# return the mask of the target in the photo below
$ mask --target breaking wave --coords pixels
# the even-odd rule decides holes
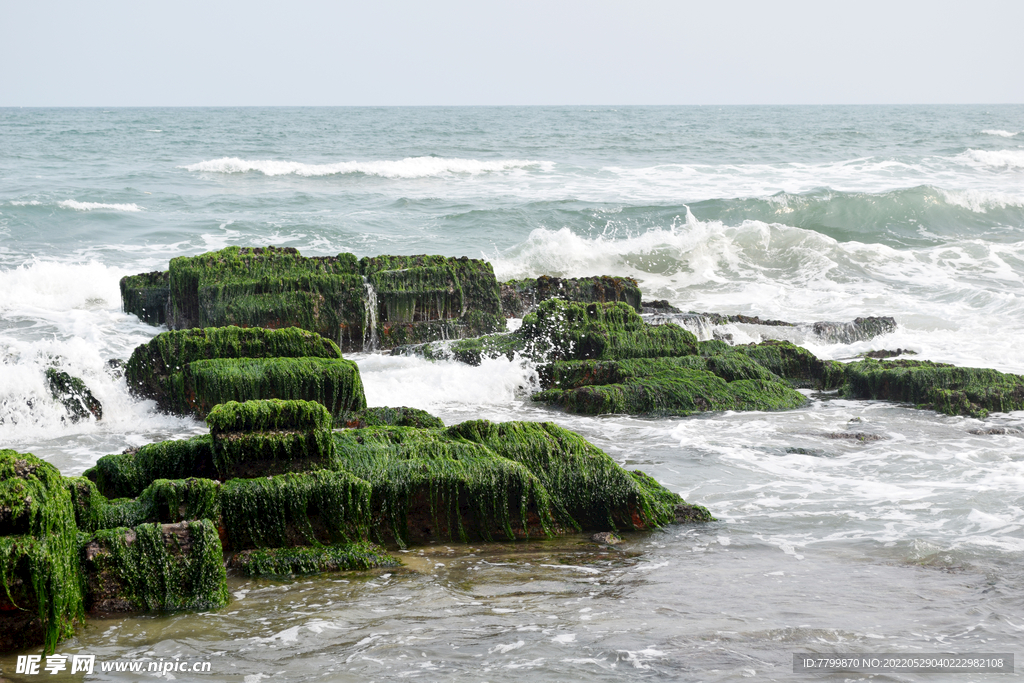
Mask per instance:
[[[472,175],[504,172],[530,168],[543,168],[551,166],[545,162],[525,160],[484,160],[432,157],[412,157],[399,160],[355,161],[324,164],[310,164],[290,161],[268,160],[247,160],[234,157],[225,157],[180,167],[191,172],[224,173],[236,173],[257,172],[268,176],[291,175],[310,177],[351,174],[360,174],[390,178],[417,178],[458,174]]]
[[[82,211],[89,211],[100,210],[130,212],[138,212],[144,210],[135,203],[120,204],[112,203],[82,202],[74,200],[66,200],[58,202],[58,207]]]

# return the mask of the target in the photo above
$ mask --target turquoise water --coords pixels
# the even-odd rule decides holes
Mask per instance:
[[[120,311],[117,281],[125,274],[166,268],[169,258],[235,245],[292,245],[308,255],[437,253],[487,258],[499,277],[612,274],[636,277],[648,298],[665,298],[683,309],[807,321],[891,314],[900,326],[884,338],[849,345],[797,339],[822,357],[843,359],[873,348],[911,348],[922,358],[1024,373],[1024,138],[1024,105],[950,107],[799,107],[216,109],[0,109],[0,446],[30,451],[77,475],[107,452],[204,431],[203,424],[159,414],[131,398],[105,365],[159,331]],[[61,651],[100,651],[108,657],[214,657],[214,681],[275,674],[289,680],[311,680],[326,671],[339,680],[534,680],[690,680],[789,679],[790,651],[1013,651],[1024,621],[1024,414],[997,415],[984,422],[884,404],[815,396],[807,408],[782,414],[718,414],[686,419],[580,418],[533,406],[525,398],[537,375],[530,365],[495,360],[478,367],[357,353],[370,404],[422,406],[451,423],[474,418],[551,420],[580,431],[626,465],[643,469],[720,517],[717,524],[636,537],[610,556],[580,538],[539,548],[433,548],[392,576],[327,577],[287,584],[235,581],[233,605],[217,614],[97,621]],[[103,422],[69,424],[44,387],[43,371],[54,362],[86,380],[106,408]],[[830,438],[840,431],[869,431],[885,438],[871,443]],[[737,325],[729,330],[739,342],[760,340],[761,330]],[[1007,427],[1006,434],[972,434],[994,426]]]

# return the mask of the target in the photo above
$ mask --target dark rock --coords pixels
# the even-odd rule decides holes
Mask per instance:
[[[916,355],[916,352],[906,349],[897,348],[896,350],[872,350],[859,355],[860,357],[867,358],[882,359],[896,357],[902,355]]]
[[[596,543],[607,545],[616,545],[622,543],[624,540],[613,532],[599,532],[591,536],[590,540]]]
[[[580,278],[565,278],[542,276],[535,279],[512,280],[501,284],[501,297],[503,310],[506,317],[520,318],[532,311],[542,302],[553,298],[584,303],[601,303],[623,301],[636,310],[641,311],[641,295],[637,282],[631,278],[604,276]]]
[[[63,405],[68,414],[70,421],[76,423],[83,419],[88,419],[91,414],[97,420],[102,419],[102,406],[81,379],[71,376],[67,373],[51,367],[46,370],[47,383],[52,396]]]
[[[852,343],[869,339],[893,332],[897,329],[897,323],[893,317],[872,317],[862,318],[858,317],[851,322],[814,322],[812,328],[814,333],[825,341],[836,343]]]
[[[675,506],[674,511],[674,523],[700,523],[716,521],[705,507],[699,505],[689,504],[684,502]]]
[[[837,440],[850,440],[863,442],[884,440],[890,438],[882,435],[860,432],[833,432],[824,434],[825,438]]]
[[[968,430],[968,433],[976,435],[1015,435],[1024,433],[1022,430],[1010,427],[992,427],[990,428],[980,428]]]
[[[641,305],[641,312],[644,314],[680,314],[684,311],[673,306],[666,300],[655,300],[653,301],[644,301]]]

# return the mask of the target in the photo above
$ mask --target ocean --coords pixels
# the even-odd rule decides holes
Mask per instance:
[[[0,447],[34,453],[76,476],[107,452],[205,432],[202,422],[155,413],[153,403],[136,401],[108,365],[161,331],[121,311],[117,281],[125,275],[167,268],[168,259],[236,245],[297,247],[306,256],[434,253],[488,259],[500,280],[539,275],[636,277],[645,295],[685,309],[805,322],[892,315],[899,327],[881,338],[840,345],[806,334],[793,339],[823,358],[845,360],[872,349],[911,349],[919,358],[1024,374],[1024,105],[963,106],[0,109]],[[369,404],[428,409],[449,424],[471,419],[552,421],[581,433],[629,469],[642,469],[691,502],[705,505],[720,521],[627,536],[622,546],[600,547],[581,536],[525,544],[435,544],[401,553],[405,568],[280,581],[231,578],[232,603],[220,611],[91,620],[59,653],[92,653],[100,660],[210,661],[204,681],[519,681],[713,681],[859,678],[791,673],[793,652],[1014,652],[1024,634],[1024,413],[996,414],[982,420],[809,392],[808,407],[781,413],[717,413],[681,418],[570,415],[529,402],[538,378],[530,363],[490,360],[478,366],[356,353]],[[102,421],[71,423],[45,387],[44,370],[54,364],[85,381],[105,407]],[[900,674],[882,680],[1003,680],[1000,674]],[[759,328],[737,324],[726,328],[738,343],[761,340]],[[137,675],[98,671],[90,680],[130,681]],[[2,656],[1,675],[17,681],[13,661]]]

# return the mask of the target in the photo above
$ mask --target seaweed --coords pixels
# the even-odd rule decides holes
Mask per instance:
[[[550,535],[555,528],[549,495],[537,477],[520,464],[499,456],[484,446],[449,437],[445,431],[391,427],[345,430],[334,434],[340,467],[369,482],[373,488],[374,529],[380,541],[391,538],[404,547],[411,539],[428,538],[458,539],[481,538],[487,541],[501,535],[510,540],[521,537]]]
[[[135,498],[156,479],[181,479],[192,477],[213,479],[216,475],[213,460],[213,443],[211,435],[201,435],[189,439],[160,442],[143,446],[136,451],[103,456],[83,475],[96,484],[98,491],[108,498]]]
[[[232,548],[270,548],[321,543],[348,543],[366,539],[369,533],[371,485],[350,472],[321,470],[307,473],[295,473],[252,479],[234,479],[221,486],[220,504],[224,525]]]
[[[102,495],[92,481],[84,477],[65,478],[72,500],[78,530],[91,533],[103,529],[122,527],[132,527],[145,522],[156,522],[169,523],[198,519],[208,519],[215,522],[219,521],[219,483],[210,479],[192,478],[175,480],[159,479],[153,482],[136,498],[122,498],[111,500]]]
[[[323,405],[312,401],[269,399],[241,403],[233,401],[215,406],[207,418],[213,440],[213,463],[220,477],[226,479],[333,467],[335,451],[330,429],[332,425],[331,415]]]
[[[231,566],[246,576],[285,576],[349,570],[362,570],[375,568],[400,566],[399,561],[378,546],[368,542],[358,542],[336,545],[247,550],[237,553],[232,557]]]
[[[63,405],[70,418],[71,422],[76,423],[91,416],[98,420],[102,419],[102,406],[82,380],[67,373],[51,367],[46,370],[45,374],[52,397]]]
[[[928,361],[898,360],[885,361],[867,359],[842,365],[844,382],[839,392],[844,397],[888,400],[906,402],[949,415],[967,415],[980,418],[986,417],[990,412],[1006,412],[1024,409],[1024,377],[990,369],[966,368]]]
[[[414,427],[424,429],[443,429],[445,425],[442,420],[422,410],[403,406],[404,407],[372,407],[347,415],[344,426],[350,428],[381,427],[393,426],[400,427]]]
[[[601,276],[580,278],[564,278],[545,276],[508,281],[500,284],[502,307],[505,317],[522,317],[533,309],[541,302],[553,298],[586,303],[601,303],[622,301],[634,308],[637,312],[641,312],[641,292],[635,279],[626,277]]]
[[[52,652],[58,642],[73,635],[76,624],[84,618],[83,586],[79,569],[75,516],[70,494],[58,469],[34,456],[0,449],[0,584],[0,612],[7,627],[19,626],[24,636],[22,645],[42,643],[46,653]]]
[[[83,548],[83,563],[88,576],[90,611],[102,611],[202,610],[221,607],[227,604],[228,598],[222,548],[216,528],[210,520],[205,519],[172,524],[141,524],[131,528],[121,527],[96,531]]]
[[[579,435],[552,423],[517,422],[493,423],[486,420],[474,420],[451,427],[447,430],[448,435],[486,446],[500,456],[521,464],[538,477],[548,492],[555,510],[555,518],[561,526],[585,531],[652,528],[672,522],[674,503],[683,502],[678,496],[665,491],[666,498],[651,495],[649,491],[639,486],[629,473],[602,451]],[[670,498],[673,505],[665,504]]]
[[[169,279],[169,271],[155,271],[138,275],[122,277],[119,283],[122,303],[122,308],[125,313],[131,313],[136,315],[144,322],[155,325],[164,325],[167,321],[167,310],[170,296]]]

